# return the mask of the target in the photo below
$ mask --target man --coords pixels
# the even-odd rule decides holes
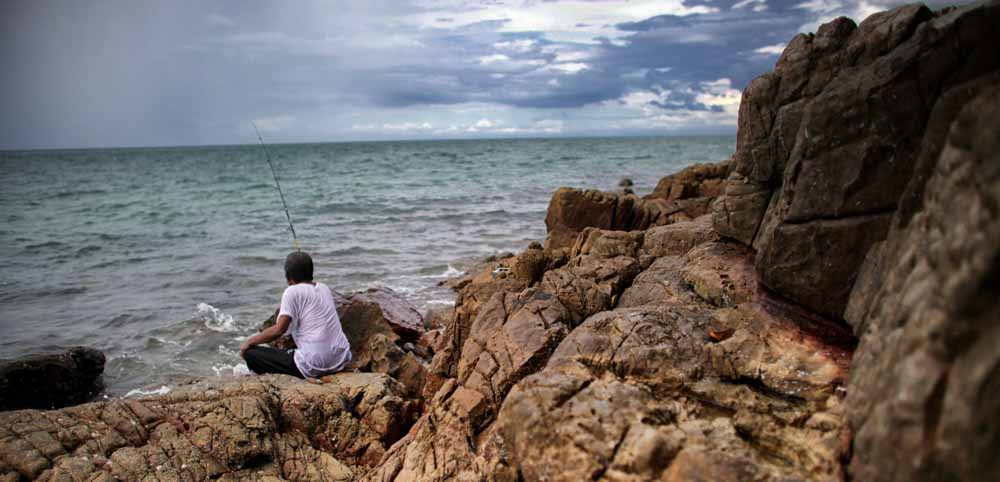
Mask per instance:
[[[325,284],[313,282],[313,261],[307,253],[295,252],[287,256],[284,268],[288,285],[282,296],[276,323],[272,326],[246,340],[240,347],[240,354],[245,360],[250,370],[257,374],[278,373],[313,379],[342,370],[350,361],[352,357],[348,340],[344,335],[331,291]],[[258,345],[273,341],[286,333],[290,333],[297,346],[296,350],[286,351]]]

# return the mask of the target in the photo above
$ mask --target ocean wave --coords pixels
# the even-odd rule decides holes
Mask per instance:
[[[367,289],[388,289],[402,295],[411,295],[417,292],[416,288],[395,284],[390,284],[383,281],[374,281],[369,283],[364,287]]]
[[[94,252],[99,251],[102,249],[100,246],[92,245],[87,245],[77,250],[75,254],[76,257],[82,257]]]
[[[94,189],[92,190],[86,190],[66,191],[58,192],[44,198],[45,199],[56,199],[79,196],[86,195],[92,195],[107,194],[109,191],[98,189]]]
[[[236,364],[228,365],[224,364],[220,365],[214,365],[211,367],[217,377],[221,377],[225,375],[238,376],[244,376],[252,374],[245,363],[238,363]]]
[[[204,321],[205,327],[213,331],[225,333],[232,333],[239,330],[233,317],[214,307],[206,303],[198,303],[197,308],[198,312]]]
[[[123,398],[130,398],[134,396],[144,397],[149,396],[160,395],[160,396],[168,394],[171,390],[171,388],[164,385],[159,388],[151,390],[135,389],[131,390],[125,394]]]
[[[372,248],[360,246],[351,246],[346,248],[320,253],[325,256],[337,256],[360,255],[395,255],[400,254],[399,252],[391,249],[379,248]]]
[[[26,246],[25,249],[32,250],[47,248],[60,248],[66,246],[65,244],[58,241],[46,241],[48,242],[39,243]]]

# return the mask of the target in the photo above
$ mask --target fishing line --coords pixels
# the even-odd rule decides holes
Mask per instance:
[[[286,216],[293,238],[295,250],[299,253],[301,250],[288,208],[274,165],[273,165],[269,151],[260,134],[259,130],[254,122],[251,121],[257,135],[259,141],[265,153],[267,162],[272,172]]]

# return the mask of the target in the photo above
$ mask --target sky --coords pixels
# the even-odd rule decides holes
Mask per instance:
[[[814,32],[821,23],[843,15],[859,21],[872,13],[906,3],[892,0],[711,0],[477,1],[455,0],[371,1],[109,1],[3,0],[0,9],[0,149],[237,144],[254,142],[253,122],[268,142],[290,142],[517,137],[735,134],[741,90],[755,77],[773,68],[785,44],[798,32]]]

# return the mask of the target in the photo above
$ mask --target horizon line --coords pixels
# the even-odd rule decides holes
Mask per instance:
[[[561,135],[539,136],[507,136],[485,137],[419,138],[341,140],[329,141],[264,142],[265,144],[276,146],[338,144],[365,143],[425,142],[483,141],[490,140],[507,140],[511,141],[530,140],[587,139],[672,138],[723,137],[735,137],[736,133],[728,134],[641,134],[601,135]],[[49,152],[70,151],[129,149],[169,149],[257,146],[260,142],[248,142],[239,144],[225,143],[154,145],[128,145],[89,147],[76,146],[72,147],[40,147],[18,148],[0,148],[0,153],[15,153],[49,151]]]

